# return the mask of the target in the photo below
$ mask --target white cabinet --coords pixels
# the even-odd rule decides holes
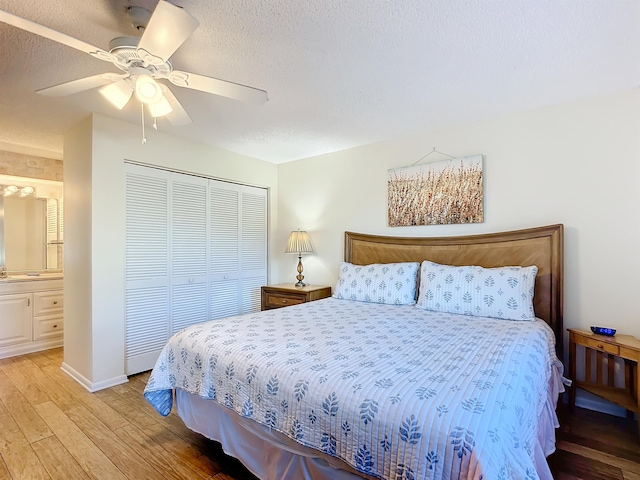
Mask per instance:
[[[169,337],[189,325],[236,314],[260,310],[260,288],[267,281],[267,189],[259,188],[182,174],[131,164],[126,164],[126,237],[125,370],[128,375],[151,369]]]
[[[62,280],[53,280],[14,282],[4,280],[0,285],[0,358],[8,357],[63,346],[63,301]]]
[[[62,335],[64,322],[61,314],[53,314],[49,315],[43,315],[33,318],[33,340],[37,341],[49,339],[58,338]]]
[[[55,291],[33,292],[33,340],[35,341],[60,338],[63,331],[63,290],[57,290]]]
[[[58,314],[62,314],[63,306],[63,293],[62,290],[35,292],[33,292],[33,315],[37,316],[49,314],[53,313]]]
[[[13,295],[0,295],[0,346],[12,345],[31,341],[32,323],[32,294],[15,294]]]

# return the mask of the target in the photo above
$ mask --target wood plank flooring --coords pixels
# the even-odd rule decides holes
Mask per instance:
[[[47,351],[0,360],[0,479],[27,480],[47,479],[150,480],[176,479],[251,480],[255,479],[239,462],[223,454],[220,445],[188,430],[177,416],[160,417],[141,396],[149,373],[131,376],[129,383],[91,394],[60,370],[63,359],[61,348]]]
[[[223,453],[220,445],[188,430],[176,415],[161,418],[141,396],[149,373],[132,376],[129,383],[91,394],[61,371],[62,348],[0,360],[0,479],[26,480],[49,479],[71,480],[80,479],[118,480],[167,479],[256,480],[239,462]],[[579,409],[571,413],[561,407],[560,414],[562,426],[558,431],[558,451],[548,459],[556,479],[640,480],[640,446],[635,422]]]
[[[556,431],[557,451],[548,458],[556,479],[574,479],[623,480],[640,480],[640,438],[636,420],[616,417],[578,408],[572,412],[563,404],[558,411],[561,427]]]

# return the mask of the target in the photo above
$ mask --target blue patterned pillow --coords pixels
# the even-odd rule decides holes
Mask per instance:
[[[417,282],[417,273],[420,266],[418,262],[393,263],[383,264],[357,265],[346,262],[341,262],[338,281],[334,290],[333,298],[376,303],[404,305],[415,305]]]
[[[522,320],[529,321],[535,318],[533,302],[535,280],[538,268],[534,266],[525,267],[509,266],[494,268],[485,268],[477,266],[453,266],[443,265],[423,260],[420,272],[421,277],[417,307],[427,310],[512,320]]]

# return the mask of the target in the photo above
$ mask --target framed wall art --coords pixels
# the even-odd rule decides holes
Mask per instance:
[[[396,226],[436,225],[480,223],[484,222],[483,161],[482,154],[426,163],[388,170],[388,226]]]

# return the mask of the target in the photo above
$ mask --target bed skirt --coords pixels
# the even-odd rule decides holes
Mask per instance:
[[[221,443],[225,453],[238,459],[251,472],[261,480],[349,480],[374,479],[375,477],[361,475],[346,470],[349,466],[337,459],[310,448],[301,445],[278,432],[267,428],[249,419],[240,416],[217,403],[178,389],[176,389],[176,405],[178,414],[188,428],[210,439]]]
[[[267,428],[226,408],[214,401],[205,399],[177,388],[175,402],[178,415],[189,429],[221,444],[225,453],[239,460],[251,472],[261,480],[347,480],[376,479],[350,470],[350,466],[340,460],[299,444],[279,432]],[[554,480],[545,458],[555,451],[555,430],[559,425],[555,410],[558,394],[564,391],[561,375],[553,375],[550,381],[550,391],[552,392],[539,420],[538,443],[535,448],[536,467],[540,480]]]

